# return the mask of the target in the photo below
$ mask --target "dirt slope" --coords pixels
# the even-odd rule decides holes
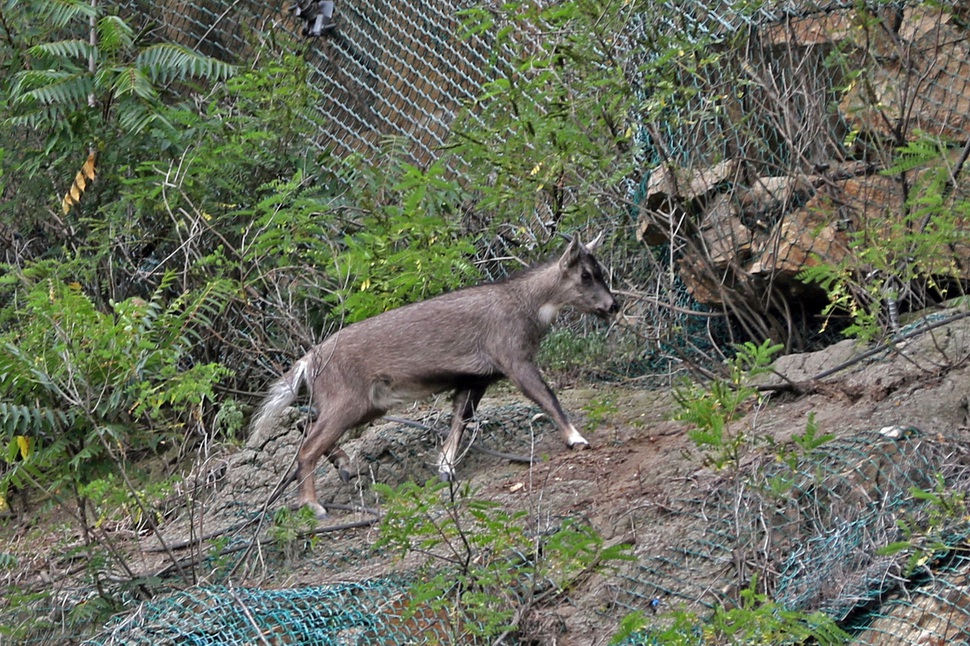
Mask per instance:
[[[713,515],[701,524],[691,514],[704,516],[723,508],[724,476],[705,467],[683,424],[670,421],[674,403],[670,391],[603,385],[559,389],[561,400],[581,426],[596,424],[588,433],[592,450],[569,452],[549,423],[517,393],[505,388],[485,397],[479,415],[476,444],[507,455],[470,450],[458,468],[459,475],[473,484],[478,497],[498,502],[511,511],[525,510],[536,529],[551,528],[566,518],[580,519],[594,526],[607,542],[633,543],[639,563],[577,579],[573,587],[522,620],[537,643],[564,645],[606,644],[627,611],[656,604],[670,608],[726,601],[733,593],[729,581],[752,569],[719,557],[715,546],[699,560],[682,556],[699,527],[715,527]],[[378,536],[372,513],[333,509],[334,525],[360,525],[320,535],[313,542],[274,535],[270,521],[225,532],[253,518],[289,467],[300,436],[300,414],[295,411],[276,437],[260,439],[238,450],[222,450],[202,463],[184,483],[190,495],[172,508],[158,534],[135,537],[119,531],[114,544],[128,555],[127,566],[133,573],[168,576],[178,587],[178,572],[190,572],[197,583],[216,583],[255,534],[270,541],[254,547],[233,574],[233,585],[272,588],[291,588],[370,579],[402,571],[411,565],[371,549]],[[970,424],[970,317],[926,331],[896,346],[868,354],[849,340],[817,353],[781,358],[764,384],[766,401],[736,423],[749,434],[783,444],[802,431],[813,412],[821,431],[862,446],[883,446],[887,441],[877,430],[893,426],[914,428],[953,473],[960,472]],[[381,422],[343,443],[358,465],[360,478],[343,485],[327,463],[319,466],[318,487],[322,501],[374,509],[381,504],[369,485],[373,480],[392,485],[431,478],[441,430],[447,429],[447,401],[425,403],[396,414],[415,423]],[[15,574],[27,585],[66,568],[58,551],[68,539],[55,538],[48,553],[38,554],[35,533],[9,525],[2,528],[9,550],[22,555],[23,570]],[[743,461],[754,470],[771,462],[771,451],[751,450]],[[765,548],[764,571],[782,575],[785,565]],[[546,458],[532,465],[506,458],[508,454]],[[236,544],[239,550],[222,557],[204,553]],[[809,539],[801,533],[785,549],[802,549]],[[854,481],[870,494],[879,483],[862,483]],[[213,535],[199,546],[193,537]],[[279,505],[293,500],[292,487]],[[871,571],[875,561],[862,559]]]

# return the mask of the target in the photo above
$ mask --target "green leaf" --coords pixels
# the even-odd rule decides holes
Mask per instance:
[[[88,41],[80,39],[69,39],[64,40],[38,44],[28,50],[31,56],[36,57],[60,57],[77,59],[81,69],[85,69],[88,63],[89,57],[93,54],[98,56],[98,50],[92,47]]]
[[[891,556],[912,549],[913,545],[911,541],[897,541],[886,545],[878,549],[877,552],[880,556]]]
[[[237,67],[197,53],[183,46],[170,43],[160,43],[146,48],[137,55],[135,65],[144,71],[146,75],[152,82],[164,84],[174,81],[184,80],[192,77],[210,80],[223,80],[233,75],[236,71]]]
[[[49,0],[40,4],[42,13],[45,22],[55,28],[65,27],[70,22],[81,19],[86,20],[97,15],[98,8],[85,0]]]
[[[834,434],[828,433],[819,435],[815,411],[809,413],[805,433],[801,434],[793,434],[793,440],[803,451],[808,452],[812,451],[820,447],[835,438]]]
[[[153,100],[157,98],[158,94],[152,83],[143,71],[135,66],[128,66],[103,70],[97,75],[98,85],[102,87],[109,87],[114,97],[122,97],[128,94],[132,94],[147,100]]]
[[[17,101],[20,105],[35,102],[43,105],[66,104],[73,106],[86,105],[89,96],[94,90],[94,81],[87,72],[61,72],[53,70],[25,72],[18,75],[17,88],[33,88],[22,92],[17,97]]]
[[[98,40],[100,48],[109,56],[132,47],[135,41],[134,31],[120,16],[108,15],[101,18],[98,22]]]
[[[614,646],[621,644],[648,625],[645,614],[641,611],[633,611],[622,618],[616,632],[614,634],[609,643]]]

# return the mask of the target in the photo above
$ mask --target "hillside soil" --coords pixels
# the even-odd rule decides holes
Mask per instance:
[[[448,425],[449,402],[441,400],[418,404],[344,439],[343,446],[353,458],[360,476],[345,485],[325,460],[317,469],[320,501],[331,504],[331,520],[311,536],[282,533],[274,523],[274,512],[294,501],[294,486],[267,508],[270,493],[290,469],[306,414],[294,410],[275,437],[253,438],[242,447],[219,446],[197,455],[176,495],[161,507],[160,524],[105,523],[95,531],[95,539],[111,547],[126,566],[108,565],[102,575],[106,583],[144,577],[144,591],[227,582],[239,587],[292,588],[365,580],[406,572],[419,562],[372,549],[378,538],[381,501],[370,485],[377,480],[390,486],[433,479],[436,454]],[[683,540],[684,522],[672,513],[683,500],[715,490],[722,476],[710,469],[682,423],[671,421],[676,406],[671,388],[649,389],[636,383],[557,386],[560,399],[590,440],[590,450],[567,450],[553,426],[519,394],[506,386],[486,395],[469,435],[475,440],[458,467],[459,478],[471,484],[477,498],[495,502],[511,512],[526,511],[529,525],[542,533],[561,526],[563,519],[577,519],[594,527],[607,544],[629,543],[638,559],[656,557]],[[820,352],[781,358],[762,382],[764,399],[733,426],[754,438],[770,437],[778,447],[804,431],[812,413],[821,432],[844,438],[878,434],[884,427],[904,427],[963,446],[970,426],[970,318],[952,318],[949,322],[876,352],[846,340]],[[35,513],[0,520],[0,540],[18,564],[4,572],[5,581],[27,590],[52,590],[51,605],[94,596],[85,561],[75,549],[84,541],[66,509],[56,509],[41,516]],[[633,603],[627,581],[639,572],[630,568],[604,569],[574,577],[560,594],[552,595],[520,619],[520,627],[536,644],[579,645],[606,644]],[[746,464],[762,464],[774,454],[760,442],[745,455]],[[690,573],[683,578],[714,579],[714,574]],[[649,598],[639,600],[643,610],[652,602]],[[681,598],[688,606],[699,600]]]

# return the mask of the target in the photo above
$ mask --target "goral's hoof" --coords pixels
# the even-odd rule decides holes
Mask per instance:
[[[349,483],[351,480],[357,476],[357,474],[352,472],[345,468],[339,468],[338,473],[341,481],[345,484]]]
[[[588,441],[582,440],[584,441],[578,441],[570,444],[569,448],[575,451],[580,450],[586,450],[590,448],[590,445]]]
[[[329,515],[324,507],[318,503],[314,502],[304,504],[303,507],[309,509],[313,514],[317,521],[324,521],[329,520]]]
[[[455,474],[452,472],[439,471],[439,477],[440,481],[446,483],[451,482],[455,482],[456,480]]]

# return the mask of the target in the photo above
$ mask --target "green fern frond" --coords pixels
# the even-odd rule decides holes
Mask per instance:
[[[32,407],[4,402],[0,402],[0,431],[7,435],[23,435],[28,436],[45,435],[68,426],[68,417],[63,411],[51,409],[46,407]]]
[[[113,96],[119,97],[131,94],[147,100],[154,100],[157,96],[157,91],[151,82],[139,67],[129,66],[107,70],[100,76],[98,85],[109,85]]]
[[[196,293],[186,293],[171,302],[159,320],[158,331],[162,333],[163,343],[174,346],[199,341],[204,337],[198,330],[213,327],[216,319],[223,313],[232,293],[232,284],[228,281],[212,281]]]
[[[86,73],[69,73],[50,71],[47,75],[49,81],[46,85],[40,86],[22,93],[17,99],[18,103],[34,101],[44,105],[66,104],[77,106],[86,104],[89,96],[94,89],[93,77]]]
[[[115,52],[122,51],[133,46],[135,38],[134,30],[123,20],[117,16],[105,16],[98,21],[98,36],[101,49],[109,54]]]
[[[167,121],[157,84],[194,78],[203,81],[219,81],[235,73],[236,67],[178,45],[162,43],[143,48],[136,41],[136,32],[123,18],[116,15],[103,15],[98,7],[91,7],[86,0],[44,0],[40,15],[46,17],[47,22],[65,26],[78,26],[76,19],[97,17],[98,40],[95,46],[80,38],[58,40],[34,46],[30,51],[38,64],[17,74],[12,85],[10,103],[16,107],[15,114],[7,116],[6,124],[48,132],[60,132],[69,127],[78,113],[88,112],[91,97],[98,99],[115,98],[111,115],[128,133],[137,134],[148,129],[173,131],[173,126]],[[94,56],[96,65],[94,75],[89,71],[89,62]]]
[[[43,43],[36,45],[29,50],[30,55],[38,58],[45,57],[56,57],[61,58],[76,59],[86,64],[92,52],[97,53],[97,49],[91,47],[90,43],[84,40],[78,39],[71,39],[47,43]]]
[[[19,99],[26,93],[37,88],[46,86],[53,82],[72,75],[72,73],[50,69],[39,69],[37,70],[27,70],[20,72],[15,75],[15,81],[12,88],[12,94]]]
[[[164,300],[164,296],[163,292],[170,289],[176,284],[178,276],[176,272],[169,270],[164,273],[155,292],[153,294],[151,299],[153,303],[162,303]]]
[[[815,284],[827,291],[831,290],[835,283],[840,277],[839,271],[835,268],[829,265],[819,264],[821,265],[809,266],[804,268],[796,275],[796,279],[807,284]]]
[[[126,105],[124,110],[119,111],[118,117],[119,125],[128,132],[137,133],[142,132],[155,123],[165,121],[156,108],[153,107],[151,103],[146,104],[141,102]]]
[[[0,348],[0,386],[11,388],[15,388],[25,381],[30,365],[23,364],[22,355],[14,343],[4,343]]]
[[[222,80],[235,74],[236,67],[213,58],[201,55],[185,47],[170,43],[161,43],[149,47],[140,52],[136,59],[136,65],[145,71],[147,75],[153,82],[164,83],[183,80],[190,77],[211,80]]]
[[[40,109],[35,110],[25,114],[12,116],[6,120],[6,123],[16,127],[25,127],[34,129],[38,129],[49,126],[49,124],[61,122],[66,118],[63,110],[58,106],[46,106]]]
[[[11,486],[21,489],[27,488],[32,481],[35,482],[43,478],[41,472],[37,467],[34,461],[24,462],[13,462],[13,463],[3,475],[0,479],[0,491],[5,491]]]
[[[42,15],[45,22],[53,28],[61,28],[78,19],[85,19],[98,14],[98,8],[85,0],[49,0],[42,4]]]
[[[68,466],[73,470],[78,471],[87,463],[93,462],[99,457],[103,450],[98,444],[89,443],[73,455],[68,462]]]
[[[891,167],[886,169],[882,174],[891,176],[923,168],[938,161],[944,156],[939,145],[935,140],[927,138],[918,138],[895,150],[897,154]]]

